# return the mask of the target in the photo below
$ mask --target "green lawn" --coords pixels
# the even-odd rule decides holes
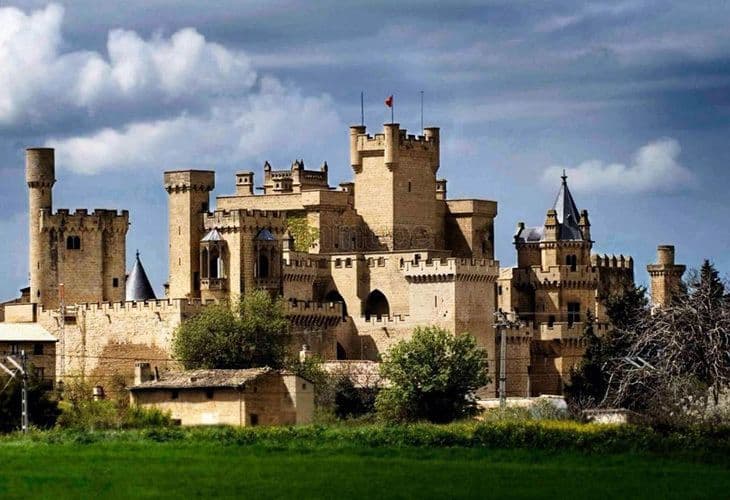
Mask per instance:
[[[499,498],[503,497],[584,498],[727,498],[730,490],[730,469],[727,462],[720,464],[696,462],[686,458],[664,458],[641,454],[595,455],[576,451],[555,453],[545,451],[454,448],[418,448],[323,446],[307,450],[245,445],[224,445],[213,442],[98,442],[87,444],[60,443],[54,444],[11,441],[0,444],[0,498],[74,498],[187,497],[296,498],[312,497],[333,498]]]

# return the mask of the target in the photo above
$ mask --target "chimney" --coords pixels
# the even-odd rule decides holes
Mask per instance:
[[[144,362],[136,362],[135,365],[135,372],[134,385],[140,385],[141,383],[153,380],[153,377],[150,363]]]

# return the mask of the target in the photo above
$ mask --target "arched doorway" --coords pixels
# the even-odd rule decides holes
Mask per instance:
[[[326,294],[325,298],[325,302],[342,303],[342,309],[343,319],[345,319],[348,314],[347,311],[347,307],[343,297],[341,295],[337,290],[332,290]]]
[[[368,296],[365,303],[365,317],[367,321],[373,316],[379,319],[390,314],[388,301],[384,294],[378,290],[373,290]]]

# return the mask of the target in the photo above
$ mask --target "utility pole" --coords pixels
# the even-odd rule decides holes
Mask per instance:
[[[21,360],[20,364],[11,357],[7,355],[6,360],[15,367],[15,372],[0,362],[0,368],[10,375],[11,379],[15,378],[16,374],[20,372],[22,376],[21,403],[21,425],[23,433],[27,433],[29,429],[28,387],[27,358],[25,350],[21,350]]]
[[[497,328],[500,333],[500,358],[499,391],[500,407],[502,408],[506,407],[506,339],[507,329],[512,327],[519,326],[519,322],[511,320],[505,312],[501,311],[495,312],[496,321],[494,326]]]
[[[27,356],[25,350],[21,350],[21,356],[22,388],[21,416],[22,422],[22,429],[23,433],[27,433],[29,430],[29,417],[28,394],[28,383],[27,360]]]

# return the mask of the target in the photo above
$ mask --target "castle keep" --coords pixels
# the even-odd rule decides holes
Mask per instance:
[[[309,170],[300,158],[281,170],[266,162],[260,187],[252,171],[239,171],[232,180],[231,194],[209,199],[216,182],[213,170],[179,170],[164,172],[163,185],[168,197],[169,278],[164,299],[156,300],[138,254],[130,274],[126,277],[126,233],[130,223],[128,211],[53,209],[52,190],[56,180],[53,149],[35,148],[26,150],[26,178],[29,190],[30,286],[20,299],[0,305],[0,320],[36,324],[59,340],[54,351],[56,380],[81,375],[108,382],[121,375],[130,380],[136,363],[147,362],[164,369],[176,367],[169,353],[174,328],[211,302],[235,298],[257,288],[285,298],[292,336],[292,349],[307,348],[331,360],[378,360],[392,345],[409,337],[416,326],[438,325],[456,334],[469,332],[488,353],[491,383],[482,394],[494,396],[499,360],[496,355],[495,310],[515,313],[522,323],[508,332],[507,389],[511,397],[560,392],[570,369],[584,353],[581,335],[589,311],[599,331],[608,327],[603,303],[609,294],[633,283],[634,266],[631,257],[594,255],[588,211],[578,210],[564,175],[557,199],[541,227],[527,227],[521,222],[514,237],[518,265],[500,270],[494,255],[495,200],[447,199],[447,180],[438,177],[440,162],[440,131],[432,126],[416,137],[394,123],[385,125],[381,133],[370,134],[364,126],[349,127],[351,181],[330,187],[328,163]],[[673,247],[659,247],[659,263],[649,267],[658,307],[668,301],[685,268],[674,264]]]

